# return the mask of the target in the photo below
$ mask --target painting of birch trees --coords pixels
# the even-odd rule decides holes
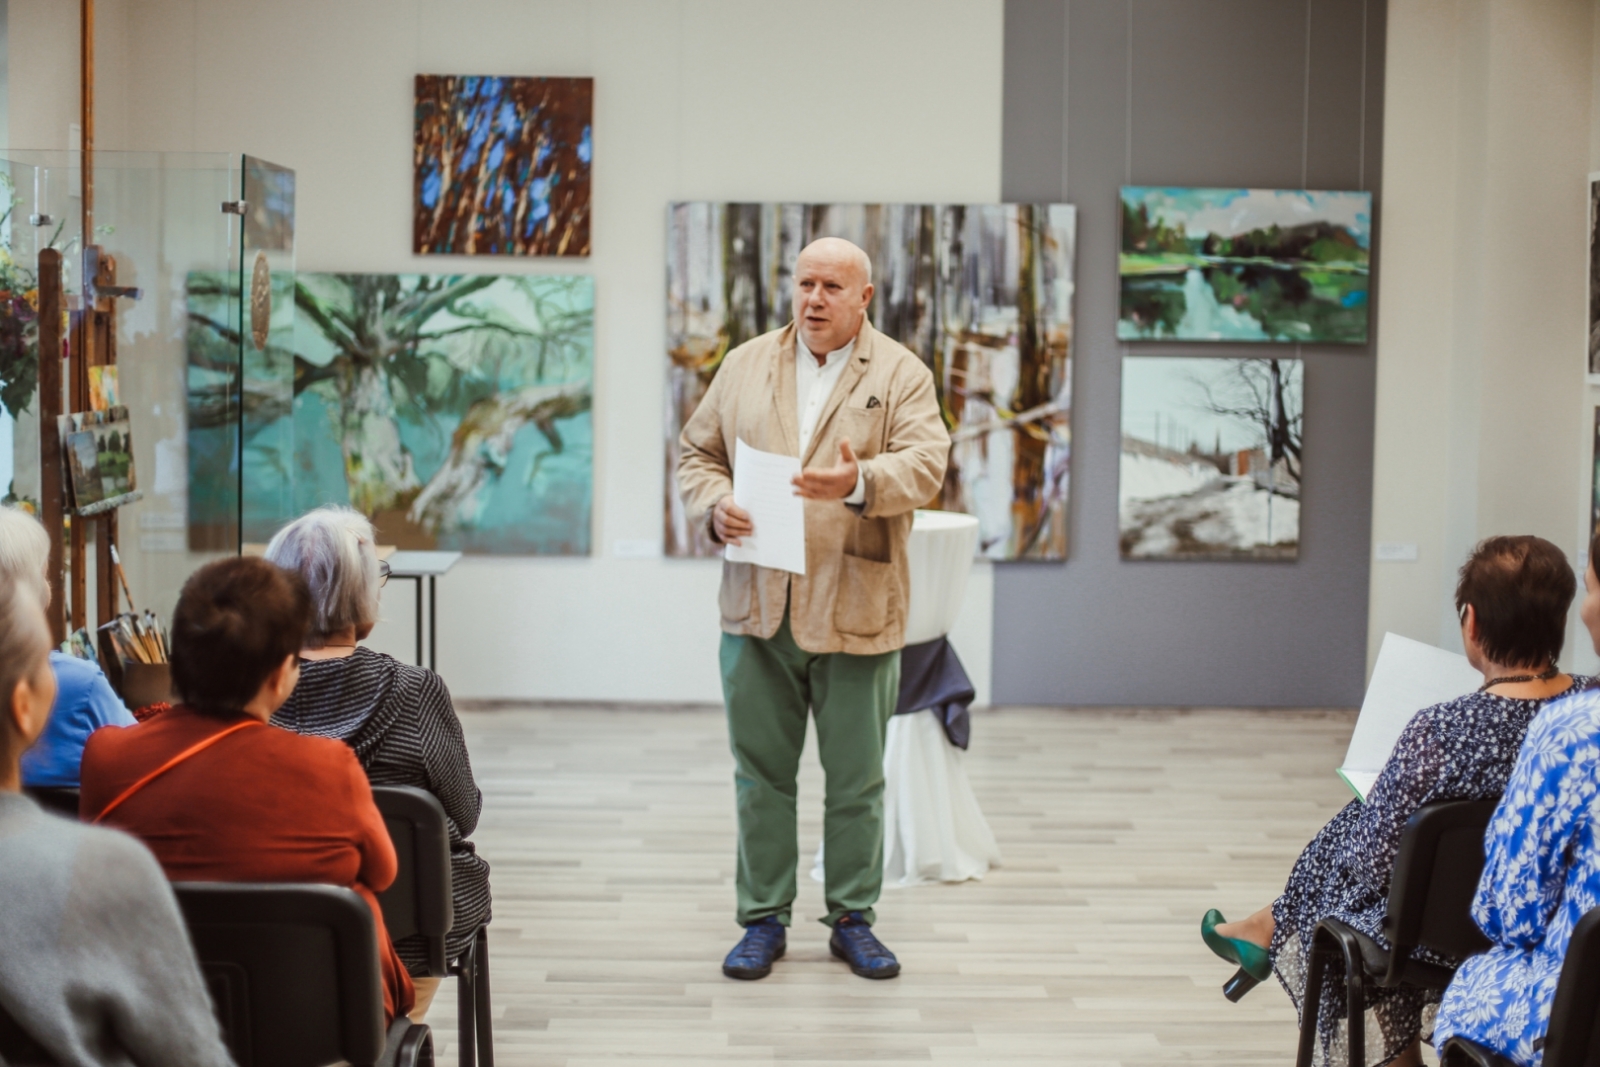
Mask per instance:
[[[1202,560],[1294,560],[1298,558],[1303,447],[1304,371],[1301,359],[1187,358],[1128,356],[1122,360],[1122,439],[1119,488],[1119,547],[1123,559]]]
[[[884,204],[830,205],[695,202],[670,205],[668,217],[665,545],[668,556],[712,556],[717,551],[703,530],[690,527],[675,488],[679,435],[730,350],[791,320],[792,268],[801,247],[822,236],[841,236],[861,246],[872,260],[876,292],[868,314],[874,326],[918,354],[933,372],[942,412],[954,444],[943,489],[927,506],[973,514],[980,520],[980,558],[1058,560],[1067,556],[1075,208],[1064,204]]]
[[[589,551],[592,478],[593,287],[591,278],[571,276],[300,274],[295,278],[293,352],[266,352],[279,377],[292,376],[292,403],[255,384],[273,376],[246,374],[242,389],[245,501],[273,476],[290,480],[296,512],[326,503],[349,504],[372,518],[384,543],[490,554],[585,554]],[[227,362],[208,357],[228,325],[209,316],[206,278],[190,278],[190,407],[191,496],[205,497],[228,468],[226,461],[197,465],[196,448],[210,448],[212,423],[237,409],[206,398],[240,390]],[[292,420],[292,456],[256,456],[257,448],[282,439],[280,419]],[[217,470],[210,480],[193,476],[201,468]],[[209,376],[195,374],[201,360]]]

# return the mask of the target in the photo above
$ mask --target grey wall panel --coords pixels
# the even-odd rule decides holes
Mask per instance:
[[[1072,478],[1070,486],[1072,525],[1068,561],[1049,573],[1003,567],[996,570],[994,673],[996,699],[1006,699],[1012,680],[1020,684],[1015,692],[1053,694],[1039,699],[1043,703],[1089,702],[1078,696],[1056,695],[1058,678],[1010,668],[1017,636],[1010,624],[1021,615],[1005,591],[1035,581],[1071,598],[1103,584],[1075,585],[1091,577],[1079,562],[1116,560],[1118,530],[1103,517],[1117,515],[1116,478],[1120,454],[1120,346],[1115,339],[1118,291],[1116,270],[1119,220],[1118,188],[1123,184],[1128,152],[1128,80],[1129,6],[1125,0],[1083,0],[1071,6],[1066,199],[1078,205],[1075,309]],[[1073,614],[1082,610],[1048,595],[1038,599],[1038,607]],[[1007,200],[1011,171],[1003,151],[1002,191]],[[1055,643],[1047,638],[1034,647],[1049,650]],[[1055,653],[1075,660],[1077,655],[1062,648]],[[1057,583],[1073,583],[1073,591]]]
[[[1306,4],[1270,0],[1135,0],[1132,6],[1131,184],[1298,188],[1301,175]]]
[[[1004,63],[1009,74],[1003,87],[1003,140],[1020,173],[1041,178],[1049,184],[1029,192],[1024,199],[1040,202],[1058,202],[1065,134],[1065,39],[1066,9],[1061,0],[1012,0],[1007,6],[1004,36]]]
[[[1003,194],[1007,201],[1061,196],[1079,206],[1073,428],[1072,543],[1066,564],[999,564],[995,581],[994,699],[1006,703],[1153,705],[1343,706],[1359,703],[1364,682],[1374,390],[1373,348],[1368,346],[1126,345],[1116,340],[1118,187],[1124,183],[1334,188],[1379,187],[1384,0],[1007,0]],[[1122,354],[1261,355],[1269,350],[1306,359],[1306,459],[1299,561],[1291,563],[1123,562],[1116,546]],[[1064,135],[1053,141],[1047,124],[1064,121]],[[1046,54],[1045,42],[1055,42],[1062,59]]]
[[[1363,36],[1369,27],[1370,12],[1363,18],[1363,0],[1314,0],[1310,6],[1311,48],[1307,107],[1308,129],[1316,134],[1308,137],[1306,188],[1362,188],[1364,163],[1373,164],[1372,176],[1378,159],[1364,159],[1360,141],[1364,130],[1361,103],[1363,83]],[[1371,73],[1381,78],[1381,69]]]

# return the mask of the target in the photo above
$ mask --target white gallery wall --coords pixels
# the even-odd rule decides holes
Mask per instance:
[[[1596,139],[1596,5],[1590,0],[1390,0],[1384,150],[1385,169],[1372,541],[1416,546],[1415,561],[1372,563],[1368,666],[1386,630],[1455,649],[1461,645],[1452,603],[1456,570],[1475,541],[1492,534],[1531,533],[1551,539],[1576,561],[1587,545],[1592,418],[1600,392],[1585,385],[1587,172],[1600,168],[1600,139]],[[1574,607],[1565,662],[1588,671],[1598,664]]]
[[[595,509],[591,558],[470,558],[440,584],[440,669],[460,696],[603,701],[716,701],[716,563],[617,556],[618,542],[659,546],[662,484],[664,206],[673,199],[997,201],[1000,191],[1002,0],[822,0],[802,7],[764,0],[98,0],[100,147],[255,153],[298,171],[298,265],[304,270],[588,273],[596,278]],[[1584,384],[1586,172],[1600,169],[1600,42],[1595,0],[1389,0],[1372,543],[1416,546],[1414,562],[1372,562],[1368,650],[1389,630],[1450,647],[1459,643],[1451,603],[1456,568],[1474,540],[1495,532],[1538,532],[1577,557],[1587,543],[1591,423],[1600,388]],[[412,256],[410,252],[412,76],[423,72],[595,77],[594,255],[584,261]],[[6,0],[10,145],[65,148],[76,113],[77,5],[65,0]],[[978,565],[954,640],[987,702],[994,607],[991,567]],[[375,645],[411,655],[411,585],[393,583]],[[1568,661],[1579,670],[1600,667],[1573,615]]]
[[[457,696],[554,700],[718,702],[716,561],[660,559],[663,481],[665,206],[672,200],[991,201],[999,199],[1002,0],[818,0],[804,5],[748,0],[99,0],[99,147],[183,151],[248,151],[297,171],[297,266],[306,271],[591,273],[596,285],[594,550],[591,558],[469,558],[439,584],[439,668]],[[568,260],[413,256],[411,249],[413,75],[422,73],[595,77],[593,256]],[[13,147],[66,147],[66,124],[76,117],[76,5],[60,0],[10,0]],[[977,565],[953,640],[987,703],[992,631],[992,571]],[[400,657],[412,656],[412,585],[394,581],[373,644]],[[653,544],[657,556],[618,556],[619,541],[628,553]]]

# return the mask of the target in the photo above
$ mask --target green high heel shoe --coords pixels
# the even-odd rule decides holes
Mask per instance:
[[[1224,937],[1216,932],[1216,927],[1228,921],[1217,909],[1210,909],[1202,919],[1201,932],[1204,942],[1219,958],[1238,964],[1239,970],[1223,987],[1224,994],[1231,1002],[1236,1002],[1257,985],[1271,976],[1272,970],[1270,957],[1266,949],[1251,942],[1240,939]]]

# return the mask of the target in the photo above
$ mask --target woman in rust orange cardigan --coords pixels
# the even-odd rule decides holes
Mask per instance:
[[[172,620],[172,681],[183,703],[139,725],[103,728],[92,735],[83,753],[81,817],[128,831],[145,841],[172,881],[306,882],[349,886],[367,900],[377,924],[388,1018],[412,1010],[414,985],[395,954],[375,896],[397,876],[397,858],[365,774],[348,745],[265,726],[292,691],[298,678],[298,655],[312,615],[308,593],[300,577],[258,558],[234,558],[207,564],[187,580]]]

